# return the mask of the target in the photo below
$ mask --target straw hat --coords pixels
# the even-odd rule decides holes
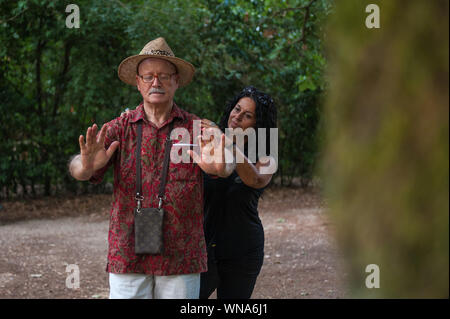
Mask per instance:
[[[179,83],[179,87],[186,86],[192,79],[195,72],[195,69],[193,65],[186,61],[176,57],[166,42],[164,38],[160,37],[147,43],[138,55],[131,56],[123,60],[120,64],[118,70],[118,77],[124,82],[131,85],[136,86],[136,77],[137,65],[144,59],[153,57],[169,61],[176,66],[180,78]]]

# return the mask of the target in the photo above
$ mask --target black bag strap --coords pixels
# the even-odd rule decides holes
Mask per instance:
[[[141,164],[141,155],[142,133],[142,121],[138,121],[137,134],[136,157],[136,194],[135,198],[137,202],[137,212],[139,212],[141,208],[142,202],[144,198],[142,194]],[[169,130],[166,137],[165,144],[165,149],[163,167],[159,189],[158,195],[159,201],[158,208],[161,209],[164,198],[165,188],[167,181],[167,177],[172,141],[170,140],[170,136],[173,129],[175,118],[169,125]]]
[[[141,184],[141,152],[142,130],[142,122],[140,121],[138,122],[137,133],[136,156],[136,192],[135,199],[137,202],[137,211],[139,212],[141,208],[141,202],[142,202],[144,198],[141,194],[142,185]]]

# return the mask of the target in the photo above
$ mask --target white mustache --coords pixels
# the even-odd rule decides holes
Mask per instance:
[[[165,94],[165,91],[163,89],[157,88],[151,88],[148,94],[149,95],[151,95],[153,93],[160,93]]]

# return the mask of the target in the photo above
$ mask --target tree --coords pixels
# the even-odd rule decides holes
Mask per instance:
[[[448,298],[449,252],[449,221],[448,120],[449,116],[448,93],[448,1],[423,2],[419,0],[409,1],[407,7],[401,2],[379,2],[381,21],[379,30],[365,28],[365,3],[356,0],[339,2],[329,28],[328,35],[330,90],[324,113],[325,140],[321,168],[327,202],[336,225],[339,242],[347,262],[351,295],[355,297],[412,298]],[[380,288],[367,289],[365,267],[372,264],[378,265],[380,273]]]
[[[320,97],[325,87],[322,75],[325,63],[322,45],[322,23],[330,11],[329,0],[299,0],[288,3],[268,0],[186,1],[173,0],[137,1],[77,1],[80,11],[80,28],[67,28],[65,22],[67,16],[65,3],[46,0],[22,0],[16,2],[0,1],[0,39],[3,45],[0,49],[0,89],[2,121],[0,150],[0,197],[16,192],[18,186],[34,194],[40,193],[41,184],[46,195],[68,188],[73,191],[87,185],[75,182],[67,173],[67,162],[70,156],[78,152],[77,138],[92,123],[102,124],[118,116],[125,107],[133,108],[139,104],[141,99],[135,88],[124,84],[117,78],[117,66],[126,57],[138,53],[147,42],[159,36],[165,37],[176,55],[193,63],[197,70],[193,83],[177,92],[176,102],[185,109],[202,117],[217,121],[224,110],[226,102],[247,85],[253,85],[272,95],[279,109],[279,140],[280,176],[291,181],[294,175],[302,175],[306,181],[311,178],[317,155],[317,129],[320,117]]]

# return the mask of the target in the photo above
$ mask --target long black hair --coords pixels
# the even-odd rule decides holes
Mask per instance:
[[[257,142],[258,140],[258,128],[266,128],[266,153],[270,152],[270,128],[277,128],[277,109],[271,96],[263,92],[252,86],[248,86],[228,102],[219,124],[220,129],[224,132],[228,125],[228,120],[231,112],[241,98],[247,97],[251,98],[255,103],[255,112],[256,122],[254,128],[256,132]],[[259,156],[258,151],[256,156]]]

